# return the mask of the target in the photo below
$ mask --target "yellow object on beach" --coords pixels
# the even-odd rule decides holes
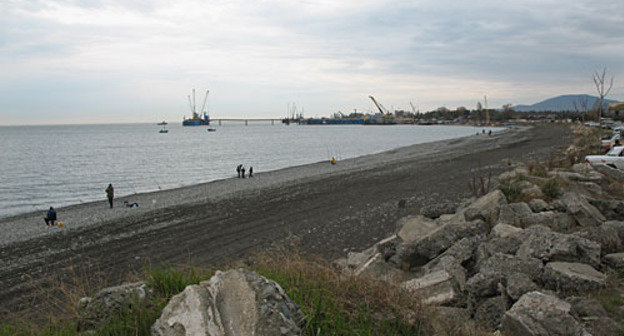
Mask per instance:
[[[337,160],[336,159],[335,157],[332,157],[331,162],[330,160],[331,164],[335,164]]]
[[[61,227],[61,229],[64,225],[64,223],[60,221],[58,223],[58,227]]]

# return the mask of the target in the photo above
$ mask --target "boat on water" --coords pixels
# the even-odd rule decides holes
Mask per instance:
[[[216,129],[214,128],[208,128],[207,131],[210,132],[216,132]]]
[[[163,126],[169,124],[167,122],[163,120],[162,122],[157,123],[157,125],[162,125]]]
[[[209,92],[207,89],[205,96],[203,104],[201,110],[201,114],[196,112],[195,97],[195,89],[193,89],[193,93],[192,102],[190,94],[188,97],[191,113],[191,118],[183,117],[183,126],[199,126],[210,125],[210,119],[208,115],[205,110],[207,99]]]
[[[162,128],[162,129],[159,130],[159,133],[168,133],[168,131],[165,126],[164,124]]]

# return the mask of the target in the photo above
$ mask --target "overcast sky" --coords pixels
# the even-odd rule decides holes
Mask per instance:
[[[24,1],[2,0],[0,6],[0,124],[82,123],[179,121],[189,113],[187,95],[196,87],[198,106],[206,89],[210,90],[208,108],[213,118],[262,117],[284,117],[289,101],[305,108],[305,116],[326,115],[338,111],[368,110],[372,108],[368,95],[373,95],[386,107],[409,109],[410,100],[422,111],[444,106],[452,109],[462,105],[472,109],[486,94],[491,108],[506,104],[529,104],[560,94],[581,93],[596,94],[591,77],[594,70],[606,67],[616,81],[610,98],[624,99],[624,1],[607,0],[571,1],[444,1],[313,0],[309,1],[149,1],[105,1]]]

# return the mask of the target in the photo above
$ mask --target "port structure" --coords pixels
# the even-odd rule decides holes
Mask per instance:
[[[274,125],[276,121],[280,123],[282,122],[282,119],[264,118],[227,118],[223,119],[211,119],[211,122],[218,122],[218,125],[222,125],[222,122],[244,122],[246,126],[247,126],[249,122],[270,122],[272,126],[273,125]]]

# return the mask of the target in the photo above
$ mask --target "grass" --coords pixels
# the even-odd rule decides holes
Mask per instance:
[[[506,179],[500,181],[498,187],[503,193],[506,197],[509,203],[514,203],[521,202],[524,198],[522,191],[517,181],[513,179]]]
[[[549,201],[555,199],[561,195],[563,191],[562,190],[562,183],[559,178],[552,178],[548,180],[541,186],[541,189],[544,195]]]
[[[402,291],[387,284],[376,283],[361,278],[343,275],[323,260],[305,260],[298,256],[290,256],[286,258],[281,255],[260,258],[254,268],[256,272],[276,281],[282,286],[291,299],[297,303],[306,317],[306,322],[303,334],[312,336],[321,335],[424,335],[421,325],[414,317],[424,312],[418,302]]]
[[[331,267],[330,263],[321,259],[305,259],[296,254],[276,253],[270,256],[266,255],[255,258],[250,268],[260,274],[279,283],[305,315],[305,323],[303,327],[303,335],[315,336],[320,335],[425,335],[425,321],[434,317],[427,309],[420,306],[419,302],[398,288],[357,277],[348,277]],[[194,268],[183,268],[166,267],[147,269],[142,277],[154,291],[153,297],[148,303],[134,304],[129,308],[111,316],[109,320],[98,328],[94,335],[107,336],[146,336],[150,334],[150,327],[160,315],[162,310],[170,298],[183,290],[188,284],[195,284],[210,278],[212,271]],[[50,320],[46,325],[37,327],[30,323],[17,320],[0,323],[0,336],[69,336],[80,335],[77,331],[78,322],[77,315],[66,319]],[[73,299],[79,295],[75,293],[67,293],[67,297]],[[76,305],[76,300],[67,304]]]

